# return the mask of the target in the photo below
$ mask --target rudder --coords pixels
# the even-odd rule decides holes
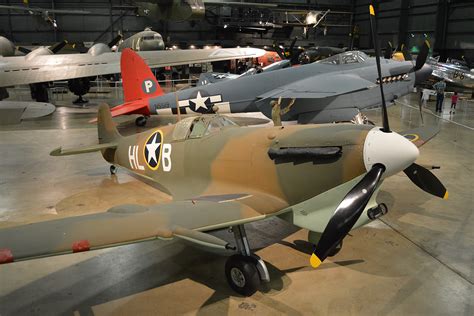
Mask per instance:
[[[142,58],[135,52],[128,48],[123,50],[121,57],[121,70],[123,85],[124,101],[128,102],[144,98],[154,97],[163,95],[163,92],[151,70]]]

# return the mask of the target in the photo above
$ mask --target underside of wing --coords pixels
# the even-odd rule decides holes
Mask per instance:
[[[202,245],[218,248],[226,248],[228,243],[202,232],[210,230],[218,229],[262,219],[268,216],[264,212],[255,210],[265,205],[261,198],[243,194],[238,196],[216,196],[200,197],[194,200],[174,202],[145,207],[138,205],[122,205],[111,208],[106,212],[89,215],[65,218],[13,227],[0,230],[0,263],[4,263],[41,257],[98,249],[160,238],[181,238]],[[250,199],[246,204],[242,203],[246,198]],[[273,208],[280,207],[274,203]],[[266,209],[272,208],[267,204]]]
[[[34,58],[28,59],[22,56],[7,57],[0,59],[0,87],[4,87],[22,84],[27,84],[63,80],[86,77],[92,77],[117,73],[120,73],[120,53],[105,53],[95,56],[88,54],[67,54],[35,56]],[[260,49],[250,48],[222,48],[220,49],[207,49],[187,50],[153,51],[138,52],[140,56],[145,59],[150,68],[210,62],[234,59],[259,57],[263,55],[265,51]]]

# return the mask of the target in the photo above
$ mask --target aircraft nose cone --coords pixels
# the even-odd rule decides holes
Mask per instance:
[[[419,150],[413,143],[404,137],[394,132],[386,133],[381,131],[380,127],[376,127],[369,131],[364,144],[363,154],[364,162],[367,172],[371,169],[373,165],[378,163],[384,165],[386,169],[383,175],[384,178],[395,174],[403,170],[416,161],[416,160],[419,155]]]
[[[427,80],[431,74],[433,69],[432,68],[430,65],[426,64],[424,64],[422,68],[416,71],[415,72],[415,84],[419,84]]]

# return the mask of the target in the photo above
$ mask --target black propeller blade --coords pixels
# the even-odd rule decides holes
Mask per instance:
[[[448,198],[448,192],[444,186],[439,180],[436,176],[427,169],[415,163],[413,163],[403,171],[409,177],[411,181],[421,189],[428,193],[441,198],[446,199]]]
[[[116,36],[112,41],[108,43],[108,47],[111,48],[117,44],[121,40],[123,36],[120,34]]]
[[[337,208],[334,214],[328,223],[310,259],[311,265],[315,268],[319,266],[321,262],[327,258],[328,254],[347,234],[358,220],[374,192],[385,170],[384,166],[380,164],[375,164],[369,172],[363,177],[361,181],[354,186],[344,198]]]
[[[30,49],[20,46],[17,47],[18,51],[19,51],[25,54],[29,54],[31,51]]]
[[[286,55],[285,57],[283,50],[277,45],[275,41],[274,40],[273,46],[272,44],[274,50],[279,56],[282,60],[285,60],[286,59]]]
[[[382,112],[383,126],[382,131],[387,133],[391,132],[389,126],[387,111],[384,93],[383,90],[382,76],[381,72],[380,57],[380,49],[378,41],[377,26],[375,18],[375,12],[374,8],[371,4],[369,7],[370,19],[370,23],[372,35],[373,43],[375,50],[375,55],[377,67],[379,84],[381,93],[382,103]]]
[[[389,40],[387,43],[386,49],[385,47],[384,57],[385,59],[389,59],[392,58],[393,48],[392,44]]]
[[[425,40],[419,53],[417,57],[416,62],[414,67],[414,71],[420,70],[422,68],[426,61],[429,53],[430,46],[428,41],[426,40]]]
[[[291,55],[293,54],[293,50],[296,42],[298,38],[299,37],[294,37],[294,39],[292,41],[288,50],[289,53],[288,58],[289,58],[293,57]]]
[[[405,61],[411,61],[412,59],[411,53],[409,51],[407,47],[403,44],[401,46],[401,51],[404,57]]]
[[[56,44],[49,47],[49,51],[50,50],[55,54],[61,50],[68,42],[65,40],[62,41]]]

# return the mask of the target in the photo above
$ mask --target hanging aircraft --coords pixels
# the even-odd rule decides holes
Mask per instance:
[[[74,54],[56,55],[50,50],[46,48],[36,49],[25,56],[0,57],[0,89],[16,85],[29,84],[34,84],[37,101],[47,102],[46,82],[62,80],[68,80],[73,90],[84,91],[90,85],[89,78],[104,75],[120,73],[120,53],[111,52],[110,44],[97,43],[89,49],[88,54]],[[154,68],[195,63],[202,63],[225,60],[258,57],[264,54],[264,50],[252,48],[219,48],[217,49],[205,49],[162,51],[140,51],[139,53],[146,61],[149,66]],[[144,38],[140,42],[140,46],[147,46],[149,41],[154,45],[160,41],[154,36],[159,33],[151,31],[154,35],[149,39]]]
[[[92,12],[80,10],[63,10],[53,9],[34,7],[30,7],[28,1],[24,1],[25,6],[7,5],[0,5],[0,9],[3,9],[17,11],[24,11],[28,12],[31,16],[37,16],[41,18],[46,22],[50,24],[54,29],[58,29],[58,24],[53,14],[83,15],[89,14]]]
[[[200,113],[214,113],[217,109],[219,113],[260,112],[271,118],[271,108],[270,101],[281,98],[288,103],[295,98],[295,103],[289,112],[281,118],[285,121],[296,121],[300,123],[317,123],[349,121],[359,116],[359,110],[367,107],[380,105],[377,89],[377,73],[375,69],[375,59],[359,51],[348,51],[311,64],[263,72],[250,76],[241,76],[232,80],[219,80],[212,84],[202,85],[172,93],[164,94],[158,84],[152,77],[151,72],[139,56],[130,50],[125,50],[122,55],[121,65],[125,103],[112,109],[112,116],[127,114],[141,114],[135,121],[138,126],[145,126],[147,117],[153,114],[173,114],[177,112],[177,99],[181,113],[185,114]],[[415,84],[426,79],[431,72],[431,68],[424,64],[429,49],[426,42],[415,64],[384,59],[382,65],[383,81],[386,85],[386,99],[391,101],[412,91]]]
[[[225,274],[229,285],[240,295],[252,295],[262,282],[268,282],[270,277],[264,261],[252,252],[245,231],[244,224],[277,216],[309,231],[310,241],[318,244],[310,258],[311,265],[316,268],[329,256],[334,255],[351,229],[361,226],[385,214],[388,207],[375,201],[383,180],[402,171],[421,189],[437,197],[447,198],[448,194],[444,186],[430,171],[415,163],[419,153],[419,147],[438,131],[423,127],[400,134],[390,130],[384,96],[380,60],[376,58],[382,101],[383,127],[349,124],[303,125],[266,127],[240,127],[223,115],[205,115],[183,119],[176,124],[165,126],[127,137],[119,135],[107,105],[100,105],[98,113],[98,132],[99,144],[75,149],[55,149],[50,154],[54,156],[74,155],[99,151],[111,165],[111,173],[115,173],[118,165],[145,179],[154,181],[162,190],[173,196],[173,201],[152,206],[130,205],[115,206],[103,213],[78,216],[0,229],[0,264],[49,256],[80,252],[151,240],[178,238],[197,246],[237,252],[226,261]],[[230,227],[234,233],[235,245],[207,233]],[[371,5],[371,22],[374,12]]]

